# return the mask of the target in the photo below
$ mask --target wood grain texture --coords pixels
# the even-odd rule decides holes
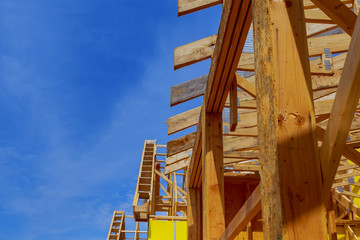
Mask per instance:
[[[204,113],[202,127],[202,172],[203,172],[202,177],[203,226],[203,239],[218,239],[225,230],[224,191],[223,158],[222,120],[222,113]]]
[[[235,73],[237,65],[239,61],[251,23],[252,14],[251,5],[251,1],[247,0],[238,1],[232,0],[227,0],[223,5],[223,11],[217,37],[217,39],[212,59],[209,73],[209,77],[204,97],[206,112],[221,112],[225,103],[232,81],[232,77]]]
[[[255,84],[249,81],[245,78],[236,73],[236,81],[239,88],[240,86],[240,88],[251,96],[255,98],[256,98],[256,89]]]
[[[201,190],[199,189],[190,188],[188,192],[188,197],[187,214],[188,236],[188,240],[202,240],[202,233],[201,235],[202,229],[202,224],[201,206],[202,208],[201,201],[202,201],[201,196]]]
[[[323,144],[320,149],[320,156],[322,165],[322,169],[324,178],[333,179],[335,175],[346,141],[348,135],[348,131],[352,128],[355,110],[358,104],[360,93],[360,18],[356,21],[356,25],[351,42],[348,54],[346,58],[342,76],[341,77],[328,123],[323,140]],[[324,186],[324,196],[328,196],[331,186],[330,181],[323,181],[328,184]]]
[[[198,122],[200,114],[201,109],[201,105],[200,107],[195,108],[179,114],[169,118],[167,122],[168,124],[168,135],[170,135],[180,131],[196,125]]]
[[[174,55],[174,69],[176,70],[181,68],[192,64],[209,58],[212,56],[213,51],[212,47],[214,47],[216,40],[216,35],[212,35],[212,36],[207,37],[188,44],[175,48]]]
[[[183,15],[198,11],[209,7],[217,5],[222,3],[222,0],[178,0],[178,16],[183,16]]]
[[[170,102],[170,106],[172,107],[181,103],[191,100],[204,94],[206,84],[207,82],[208,76],[207,74],[202,76],[185,82],[171,87]]]
[[[172,140],[167,143],[167,157],[170,157],[176,154],[192,148],[193,148],[194,143],[196,134],[196,132],[194,132],[189,134],[188,134],[179,138]]]
[[[313,3],[318,7],[326,14],[337,24],[347,33],[351,36],[352,36],[354,29],[357,15],[349,9],[346,5],[339,0],[312,0]]]
[[[254,30],[256,83],[258,110],[259,150],[262,208],[264,232],[264,239],[326,239],[327,233],[326,229],[325,208],[321,193],[322,189],[320,163],[318,156],[315,129],[316,125],[312,99],[310,68],[302,1],[284,1],[254,0]]]
[[[334,53],[341,53],[346,51],[349,49],[349,45],[351,40],[351,38],[348,34],[344,33],[345,34],[339,34],[326,36],[310,38],[308,39],[308,43],[309,53],[310,57],[314,56],[318,56],[322,54],[324,48],[331,46],[331,52]]]

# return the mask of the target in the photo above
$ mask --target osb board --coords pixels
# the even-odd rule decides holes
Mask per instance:
[[[244,179],[240,179],[237,181],[234,179],[230,179],[224,178],[224,188],[225,210],[225,225],[228,226],[228,225],[236,214],[241,208],[246,201],[258,184],[259,182],[256,180],[250,178],[248,182]],[[251,228],[255,231],[262,231],[261,223],[256,225],[255,222],[253,227]],[[249,184],[249,187],[246,185]]]

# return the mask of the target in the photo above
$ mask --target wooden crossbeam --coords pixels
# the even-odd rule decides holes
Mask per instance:
[[[320,156],[322,165],[322,169],[324,178],[333,179],[335,175],[346,141],[352,123],[354,118],[354,113],[358,103],[360,94],[360,17],[357,21],[345,63],[343,73],[341,77],[339,85],[325,133],[323,140],[323,144],[320,150]],[[331,182],[329,179],[324,186],[324,194],[328,196],[331,186]]]
[[[208,76],[207,74],[202,76],[171,87],[170,101],[170,105],[171,107],[190,100],[203,95],[206,84],[207,82]]]
[[[188,134],[179,138],[172,140],[167,143],[167,157],[170,157],[176,154],[192,148],[193,148],[196,134],[196,132],[195,132]]]
[[[213,6],[217,5],[222,3],[222,0],[178,0],[178,16],[183,16],[183,15],[191,13],[197,11]]]
[[[326,14],[337,24],[347,33],[351,36],[352,36],[354,30],[356,19],[357,16],[343,3],[339,0],[312,0],[313,3],[318,7]]]
[[[166,166],[165,165],[165,169],[164,173],[166,174],[169,174],[180,170],[183,169],[187,168],[189,162],[189,158],[185,159],[184,159],[177,162],[173,164]]]
[[[306,27],[307,35],[308,37],[312,37],[317,35],[328,31],[336,28],[338,26],[335,24],[322,24],[310,23],[306,23]]]
[[[237,69],[243,71],[255,71],[254,58],[254,54],[250,53],[244,53],[240,59],[239,63],[238,64]],[[325,69],[325,65],[319,64],[317,60],[316,59],[310,62],[310,69],[312,74],[315,75],[321,75],[330,76],[334,74],[334,70],[332,69],[329,70]],[[317,51],[314,51],[314,53],[319,54]]]
[[[261,209],[260,186],[259,184],[256,188],[241,208],[238,212],[234,217],[226,228],[224,232],[219,239],[220,240],[231,240],[236,238],[242,230],[244,230],[248,223],[259,213]]]
[[[174,155],[166,158],[166,161],[165,165],[170,165],[175,163],[179,161],[184,159],[189,158],[192,151],[192,149],[189,149]]]
[[[210,7],[220,4],[224,1],[220,0],[178,0],[178,16],[182,16],[191,13]],[[304,0],[304,8],[307,9],[311,9],[316,8],[316,7],[313,2],[310,1],[312,0]],[[353,1],[349,0],[342,0],[341,2],[345,4],[351,3]]]
[[[332,19],[327,16],[324,12],[318,9],[308,9],[310,10],[305,10],[305,20],[306,22],[317,23],[330,24],[334,23]]]
[[[182,193],[186,198],[187,194],[183,189],[182,189],[178,186],[173,184],[173,182],[166,177],[163,173],[155,169],[154,170],[157,175],[158,175],[168,183],[169,185],[170,186],[174,188],[178,191]]]
[[[255,84],[252,83],[243,77],[236,73],[236,80],[238,87],[239,87],[251,96],[255,98],[256,98],[256,93]]]
[[[201,106],[195,108],[179,114],[169,118],[167,122],[168,124],[168,135],[170,135],[180,131],[196,125],[198,121],[200,113],[201,107]]]
[[[348,209],[349,209],[355,213],[355,214],[359,216],[360,214],[360,209],[347,198],[340,193],[339,191],[335,190],[334,189],[332,193],[334,198],[342,204]]]
[[[192,64],[209,58],[211,57],[213,52],[213,48],[215,45],[217,36],[216,35],[212,35],[212,36],[207,37],[188,44],[175,48],[174,55],[174,69],[176,70],[181,68]]]
[[[175,49],[174,60],[174,68],[178,69],[206,59],[211,58],[214,53],[213,48],[217,38],[217,35],[212,35],[212,36],[187,44],[179,47]],[[337,34],[333,35],[309,38],[308,40],[309,52],[310,57],[315,56],[319,56],[323,54],[324,48],[331,46],[331,53],[340,53],[345,52],[348,50],[351,38],[349,35],[344,33],[345,34]],[[254,71],[254,54],[250,53],[242,53],[241,56],[237,62],[238,63],[236,69],[239,70],[250,71]],[[325,71],[312,64],[311,67],[311,72],[314,74],[330,74],[332,71]],[[215,50],[216,53],[216,47]]]
[[[309,9],[318,8],[314,3],[312,0],[303,0],[304,5],[304,9]],[[341,0],[341,2],[345,4],[349,4],[352,3],[352,0]]]

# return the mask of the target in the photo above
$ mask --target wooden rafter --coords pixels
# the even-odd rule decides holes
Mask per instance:
[[[318,7],[326,14],[337,24],[346,32],[351,36],[353,33],[355,25],[356,17],[355,13],[350,10],[346,5],[339,0],[312,0],[317,7]]]
[[[346,141],[354,116],[355,110],[359,101],[360,91],[360,17],[357,21],[344,67],[343,73],[341,77],[339,85],[325,133],[323,140],[323,144],[320,150],[320,156],[322,164],[322,170],[324,178],[324,183],[328,183],[324,187],[324,194],[328,196],[331,185],[329,179],[327,182],[326,178],[333,179],[335,175]]]

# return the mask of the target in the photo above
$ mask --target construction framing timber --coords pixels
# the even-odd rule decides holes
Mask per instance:
[[[158,144],[152,140],[145,141],[133,207],[135,221],[147,221],[154,219],[187,221],[187,238],[192,240],[211,239],[286,240],[357,239],[360,235],[360,154],[357,150],[360,146],[360,21],[357,17],[360,1],[354,0],[178,0],[178,17],[217,5],[222,4],[222,16],[217,34],[176,48],[174,54],[174,70],[211,58],[210,73],[171,87],[170,107],[175,106],[199,97],[203,98],[202,105],[168,118],[168,136],[196,125],[196,131],[168,142],[166,148],[165,160],[156,160]],[[177,183],[177,176],[182,176],[181,184]],[[156,215],[163,210],[167,216]],[[249,41],[253,47],[244,46]],[[120,240],[122,234],[115,234]]]

